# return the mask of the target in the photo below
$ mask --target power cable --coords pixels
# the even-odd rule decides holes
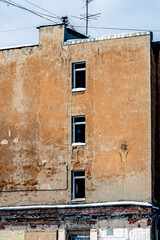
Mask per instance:
[[[131,28],[119,28],[103,27],[97,27],[89,26],[89,28],[94,29],[109,30],[118,30],[133,31],[149,31],[156,32],[160,32],[160,30],[156,29],[147,29]],[[0,32],[6,32],[15,31],[19,31],[24,29],[35,28],[33,27],[27,27],[25,28],[14,29],[4,30],[0,30]],[[70,22],[71,22],[74,24],[69,25],[74,28],[74,27],[81,28],[85,28],[85,26],[80,25],[82,24],[78,25],[75,25],[73,21],[73,20],[69,18]],[[0,0],[1,2],[6,0]],[[83,21],[82,25],[84,23]]]
[[[42,13],[40,13],[36,11],[29,9],[21,5],[16,3],[16,2],[10,0],[6,1],[8,0],[1,0],[4,2],[11,5],[19,8],[30,12],[41,17],[45,18],[47,20],[52,21],[50,19],[43,17],[43,15],[46,16],[53,18],[55,18],[55,17]],[[51,21],[54,23],[56,22]]]
[[[0,30],[1,33],[6,32],[11,32],[23,30],[29,29],[33,28],[32,29],[37,27],[26,27],[24,28],[13,29],[7,30]]]
[[[2,0],[0,0],[0,1],[9,5],[11,5],[18,8],[25,10],[31,13],[43,18],[52,22],[54,23],[56,23],[47,18],[43,16],[44,14],[43,13],[39,13],[27,8],[23,7],[23,6],[16,3],[12,1]]]
[[[0,2],[2,2],[13,6],[27,11],[42,18],[47,20],[53,23],[57,23],[52,20],[43,16],[44,14],[45,16],[45,14],[33,11],[33,10],[27,8],[22,6],[23,5],[20,5],[15,2],[10,0],[11,1],[4,0],[0,0]]]
[[[55,16],[47,15],[49,14],[40,13],[36,11],[32,10],[22,6],[23,5],[18,4],[15,2],[11,0],[8,0],[12,5],[13,4],[17,5],[16,6],[21,8],[22,9],[31,11],[42,15],[47,16],[53,18],[60,19],[62,18],[56,15],[51,12],[46,11],[48,10],[43,9],[43,7],[42,9],[51,14]],[[41,7],[40,7],[37,5],[36,5],[38,8],[42,8]],[[3,0],[3,1],[7,1],[7,0]],[[34,5],[36,4],[32,4]]]
[[[96,29],[94,29],[96,32],[97,33],[100,35],[100,32]],[[93,28],[93,26],[90,21],[90,24]]]
[[[121,28],[117,28],[101,27],[90,27],[88,28],[99,29],[104,30],[102,29],[111,30],[119,30],[134,31],[149,31],[156,32],[160,32],[160,30],[148,29],[137,29]],[[34,27],[30,27],[22,28],[14,29],[4,30],[0,30],[0,32],[7,32],[18,31],[31,28],[36,28],[36,26]],[[69,26],[76,28],[74,27],[81,28],[85,28],[85,26],[77,25],[71,25]],[[82,25],[84,23],[83,21]],[[57,23],[58,25],[58,22]]]
[[[57,18],[61,19],[61,17],[57,15],[56,15],[49,11],[31,2],[27,0],[23,0],[29,3],[34,6],[35,6],[40,9],[51,14]]]
[[[73,30],[77,31],[74,26],[75,25],[76,25],[72,19],[71,18],[67,18],[69,19],[69,25]],[[84,30],[80,29],[80,32],[84,32],[82,31]],[[82,23],[83,25],[85,21],[83,21]],[[80,27],[81,26],[78,27],[79,29]],[[81,25],[81,24],[80,23],[80,25]]]
[[[126,28],[117,28],[101,27],[89,27],[89,28],[105,30],[105,29],[108,30],[119,30],[134,31],[149,31],[156,32],[160,32],[160,30],[148,29],[134,29],[130,28],[132,29]],[[36,26],[34,27],[30,27],[22,28],[14,29],[4,30],[0,30],[0,32],[7,32],[18,31],[31,28],[36,28]],[[84,28],[85,28],[85,26],[77,25],[70,25],[71,27]],[[83,21],[82,25],[84,23]],[[58,25],[58,22],[57,23]]]
[[[119,30],[134,31],[147,31],[160,32],[160,30],[148,29],[138,29],[124,28],[117,28],[103,27],[87,27],[89,28],[100,29],[105,30],[103,29],[110,30]],[[84,28],[86,27],[84,26],[80,26]],[[73,26],[76,27],[81,27],[79,26]]]
[[[73,27],[72,28],[72,29],[78,31],[75,29],[75,27],[76,25],[74,21],[70,18],[69,17],[69,22],[73,24],[69,26]],[[85,19],[77,28],[81,29],[79,30],[77,30],[84,34],[86,33],[80,28],[82,27],[80,26],[86,22]]]

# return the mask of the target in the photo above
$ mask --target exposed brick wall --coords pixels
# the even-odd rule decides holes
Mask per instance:
[[[72,226],[75,224],[79,226],[84,223],[86,227],[93,226],[99,222],[105,220],[110,221],[118,219],[124,219],[128,221],[131,225],[138,221],[142,219],[148,219],[148,225],[151,225],[152,221],[152,212],[151,208],[132,206],[114,206],[110,207],[94,207],[72,208],[67,208],[43,209],[15,210],[0,210],[0,229],[4,229],[9,227],[28,226],[32,229],[35,229],[36,227],[45,225],[49,226],[53,226],[58,229],[62,225],[68,225]]]

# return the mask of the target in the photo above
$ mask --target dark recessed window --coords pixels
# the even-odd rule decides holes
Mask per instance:
[[[75,230],[73,231],[68,231],[67,238],[67,240],[90,240],[90,230],[76,230],[78,231]]]
[[[89,234],[73,234],[68,236],[68,240],[90,240],[90,238]]]
[[[77,63],[73,63],[72,66],[72,89],[85,89],[86,85],[86,63],[84,62],[81,62]]]
[[[80,170],[78,171],[72,171],[72,200],[83,199],[85,199],[85,172],[84,170]]]
[[[73,116],[72,119],[72,143],[85,143],[85,116]]]

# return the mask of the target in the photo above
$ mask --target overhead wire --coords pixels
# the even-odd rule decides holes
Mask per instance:
[[[40,17],[49,21],[53,23],[57,23],[56,22],[44,16],[45,15],[47,14],[40,13],[27,8],[22,6],[22,5],[16,3],[16,2],[9,0],[0,0],[0,2],[8,4],[18,8],[22,9],[31,13]]]
[[[8,0],[4,0],[2,1],[9,2],[7,3],[11,5],[19,8],[30,12],[38,16],[46,19],[47,20],[51,21],[50,19],[49,19],[43,16],[51,17],[52,18],[56,18],[58,17],[53,17],[53,16],[38,12],[31,9],[29,9],[11,0],[6,1]],[[53,23],[56,23],[54,22],[52,21]]]
[[[17,4],[15,5],[20,6],[20,8],[24,9],[24,7],[26,11],[27,10],[37,13],[38,13],[42,15],[44,15],[52,18],[61,19],[61,17],[52,13],[52,12],[47,11],[46,9],[42,8],[39,6],[34,4],[27,0],[23,0],[26,1],[35,6],[38,8],[39,8],[46,12],[52,14],[50,15],[46,14],[37,12],[37,11],[32,10],[22,6],[23,5],[18,4],[15,2],[11,0],[8,0],[10,2],[13,4]],[[4,0],[6,1],[8,1],[6,0]]]
[[[132,28],[118,28],[104,27],[89,27],[87,28],[92,28],[104,30],[106,29],[107,30],[119,30],[134,31],[147,31],[160,32],[160,30],[152,29],[140,29],[136,28],[138,29],[134,28],[136,29]],[[85,28],[85,26],[81,26],[81,27]],[[79,27],[80,26],[75,26],[75,27]]]
[[[43,8],[38,5],[33,3],[28,0],[24,0],[24,1],[29,3],[46,12],[50,13],[51,15],[46,14],[37,12],[37,11],[32,10],[25,7],[11,0],[0,0],[0,2],[11,5],[18,8],[25,10],[31,13],[47,20],[53,23],[58,23],[48,18],[47,17],[59,19],[60,21],[61,17]],[[147,31],[160,32],[160,30],[154,29],[148,29],[130,28],[126,28],[102,27],[97,27],[91,26],[87,28],[90,28],[104,30],[117,30],[134,31]],[[73,29],[75,27],[85,28],[86,27],[81,25],[81,24],[79,25],[72,25]],[[19,28],[21,29],[5,30],[8,31],[16,31],[21,30],[26,28]],[[3,32],[5,31],[0,31]]]
[[[25,10],[31,13],[47,20],[53,23],[55,23],[57,24],[60,20],[61,18],[61,17],[33,3],[27,0],[23,0],[37,7],[38,8],[51,14],[51,15],[46,14],[37,12],[33,10],[27,8],[11,0],[0,0],[0,2],[11,5],[18,8]],[[91,26],[87,27],[91,29],[109,30],[117,30],[134,31],[147,31],[160,32],[160,30],[154,29],[148,29],[130,28],[125,28],[107,27],[102,27],[98,26],[98,27]],[[28,28],[23,28],[8,30],[0,30],[0,32],[18,31],[21,30],[31,28],[33,27],[26,27]],[[86,28],[80,24],[81,25],[76,25],[70,24],[72,28],[76,27],[79,28]],[[48,18],[47,17],[59,19],[59,21],[57,22],[54,21]],[[69,20],[73,22],[71,19]],[[52,15],[54,16],[51,16]]]
[[[29,29],[33,28],[31,29],[35,29],[35,27],[25,27],[23,28],[14,29],[4,30],[0,30],[1,33],[6,32],[11,32],[23,30]]]
[[[97,26],[99,27],[90,26],[87,28],[93,29],[108,30],[118,30],[133,31],[145,31],[160,32],[160,30],[156,29],[150,29],[134,28],[124,28],[108,27],[103,27]],[[82,22],[82,24],[78,25],[76,25],[70,17],[69,20],[71,22],[70,27],[77,28],[84,28],[86,27],[81,25],[85,22]],[[22,28],[14,29],[4,30],[0,30],[0,32],[18,31],[21,30],[25,29],[34,28],[33,26],[31,27]],[[4,1],[6,0],[0,0],[0,2]],[[56,22],[57,23],[60,21]]]
[[[70,24],[71,22],[70,27],[72,27],[72,29],[76,30],[75,27],[76,24],[74,22],[70,17],[69,19],[68,17]],[[80,31],[83,32],[83,31],[80,26],[77,28],[80,28]],[[85,21],[84,21],[79,25],[84,24]]]
[[[96,29],[94,29],[96,33],[98,33],[100,35],[99,31]],[[90,21],[90,24],[93,28],[93,26]]]
[[[88,28],[94,29],[107,30],[119,30],[134,31],[149,31],[156,32],[160,32],[160,30],[156,29],[142,29],[126,28],[119,28],[103,27],[97,27],[89,26]],[[34,26],[30,27],[27,27],[15,29],[4,30],[0,30],[0,32],[5,32],[18,31],[31,28],[35,28],[37,26],[32,27]],[[85,28],[85,26],[72,24],[69,26],[76,28]],[[69,20],[73,22],[71,19]],[[84,23],[83,21],[82,25]],[[58,22],[57,23],[58,25]]]
[[[54,14],[51,12],[43,8],[38,5],[31,2],[27,0],[24,0],[24,1],[29,3],[34,6],[35,6],[40,9],[46,12],[51,14],[57,18],[61,19],[61,17],[55,14]]]

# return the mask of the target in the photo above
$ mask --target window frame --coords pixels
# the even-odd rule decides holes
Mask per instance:
[[[72,90],[73,94],[75,92],[82,92],[86,91],[86,62],[84,61],[80,62],[76,62],[72,63]],[[83,87],[76,87],[76,72],[77,72],[80,71],[85,71],[85,80],[84,78],[85,86]],[[76,69],[76,65],[77,65],[79,64],[85,64],[85,67],[84,68],[80,68]]]
[[[78,179],[84,179],[84,197],[85,195],[85,170],[72,170],[71,173],[71,201],[85,201],[85,197],[83,198],[76,198],[75,195],[75,180]],[[80,176],[74,176],[75,173],[79,173],[77,172],[84,172],[84,175]]]
[[[106,231],[106,237],[114,237],[114,232],[112,228],[107,228]]]
[[[84,125],[86,129],[86,118],[85,121],[81,122],[82,121],[78,122],[75,122],[76,117],[77,118],[81,118],[84,117],[85,119],[85,115],[80,115],[78,116],[72,116],[72,146],[84,146],[85,144],[85,130],[84,133],[84,142],[76,142],[76,136],[75,138],[76,134],[76,125]]]
[[[90,229],[87,230],[88,229],[83,230],[67,230],[67,240],[71,240],[73,238],[71,237],[77,235],[78,236],[82,236],[82,240],[84,239],[84,235],[87,239],[87,236],[89,240],[90,240]]]

